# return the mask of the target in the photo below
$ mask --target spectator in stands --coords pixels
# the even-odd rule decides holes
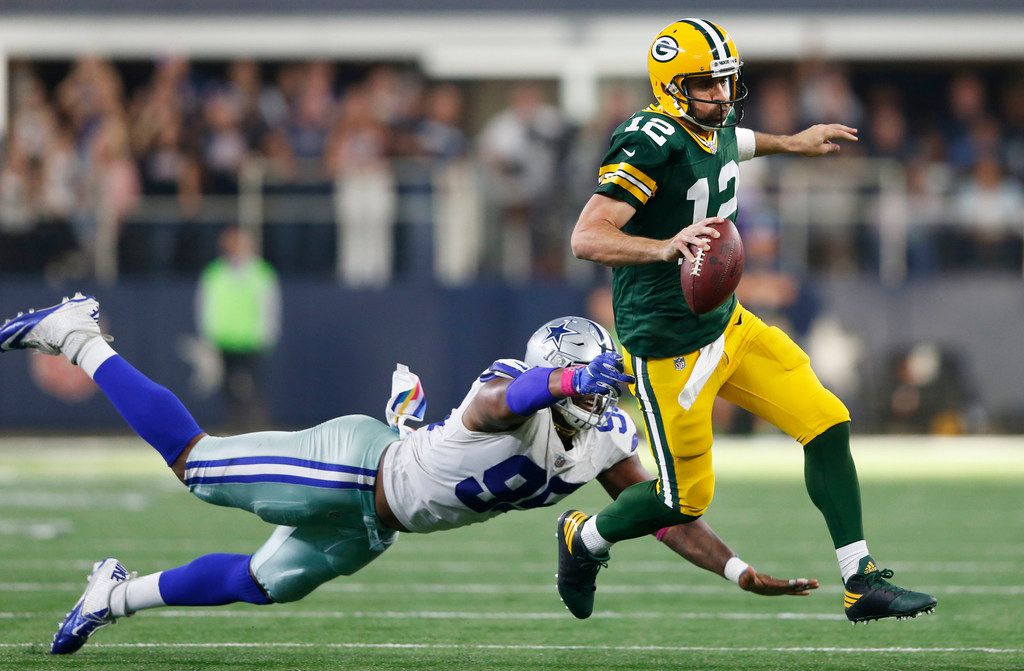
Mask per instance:
[[[463,99],[460,89],[451,84],[436,86],[428,93],[425,106],[426,114],[416,127],[415,136],[420,154],[427,159],[428,169],[431,173],[434,273],[437,279],[447,285],[465,285],[477,275],[482,246],[483,222],[481,191],[482,186],[473,163],[468,156],[469,143],[462,129]]]
[[[86,150],[92,137],[102,124],[106,116],[121,116],[124,107],[122,97],[123,87],[120,76],[110,63],[97,57],[85,57],[76,61],[67,77],[56,88],[56,96],[61,113],[70,120],[76,144],[80,151]]]
[[[223,94],[230,101],[233,108],[237,110],[239,118],[239,126],[249,151],[258,150],[268,127],[261,104],[264,93],[259,63],[249,59],[231,63],[228,72],[229,80]]]
[[[962,129],[962,133],[951,140],[948,145],[948,159],[951,166],[959,175],[967,175],[971,173],[978,162],[992,157],[999,158],[1003,155],[1004,146],[1002,135],[1002,124],[993,116],[981,116],[974,119]]]
[[[233,194],[238,192],[238,183],[241,166],[247,155],[248,143],[241,124],[243,111],[238,99],[221,92],[217,92],[208,98],[204,105],[205,129],[203,140],[203,163],[206,168],[208,192],[222,194]]]
[[[11,77],[12,109],[9,138],[12,143],[16,143],[20,150],[28,159],[43,159],[57,131],[57,120],[53,110],[46,98],[46,94],[41,82],[26,66],[14,67]]]
[[[261,153],[264,160],[265,175],[264,175],[265,183],[269,185],[282,185],[294,182],[297,178],[299,169],[296,158],[289,143],[287,134],[282,128],[271,128],[263,135],[261,143]]]
[[[488,122],[479,138],[479,150],[486,166],[488,209],[495,213],[488,219],[497,223],[496,240],[486,248],[500,251],[501,257],[498,265],[507,279],[522,282],[532,277],[557,275],[558,269],[551,267],[551,259],[544,257],[552,250],[563,250],[567,247],[553,239],[552,204],[560,185],[557,170],[567,127],[558,110],[545,101],[542,89],[537,84],[520,84],[511,88],[508,107]],[[559,263],[564,255],[558,254]]]
[[[388,66],[380,66],[372,69],[362,84],[370,101],[375,117],[387,128],[404,133],[412,128],[418,120],[422,96],[422,87],[419,81],[409,73],[405,73]]]
[[[1006,123],[1005,130],[1005,139],[1003,145],[1006,165],[1010,174],[1020,180],[1024,180],[1024,79],[1019,79],[1008,85],[1004,92],[1003,103],[1003,117]]]
[[[794,87],[792,77],[773,77],[763,82],[758,86],[756,104],[751,111],[756,120],[752,122],[752,126],[763,128],[765,133],[784,135],[799,131],[797,119],[798,110],[796,104],[797,95]]]
[[[392,273],[395,223],[397,212],[396,186],[388,155],[389,141],[387,129],[379,120],[372,105],[368,89],[364,86],[357,86],[350,89],[342,102],[341,112],[329,138],[325,161],[328,172],[335,179],[335,203],[336,217],[340,223],[339,260],[342,277],[351,286],[384,286],[390,281]]]
[[[9,272],[29,272],[36,261],[34,251],[34,230],[39,216],[39,160],[30,158],[16,138],[7,149],[0,175],[0,266]]]
[[[946,115],[943,121],[943,131],[949,147],[949,152],[946,158],[958,170],[969,170],[978,157],[971,139],[972,129],[978,121],[990,115],[991,111],[988,106],[986,86],[977,72],[964,71],[957,74],[950,80]]]
[[[452,84],[443,84],[435,87],[428,93],[425,108],[425,115],[417,122],[415,133],[418,153],[437,163],[464,159],[468,152],[468,141],[462,127],[464,99],[458,87]]]
[[[332,90],[333,74],[332,66],[324,62],[313,62],[304,69],[294,99],[291,104],[291,113],[288,118],[287,131],[292,151],[297,158],[319,163],[325,152],[327,137],[334,108],[334,102]]]
[[[797,77],[798,83],[799,127],[815,123],[829,122],[841,119],[850,126],[858,127],[863,119],[863,109],[860,101],[855,94],[845,71],[838,63],[831,63],[816,59],[809,59],[799,64]]]
[[[605,88],[601,93],[596,113],[591,121],[587,124],[575,135],[570,157],[571,167],[567,171],[572,180],[571,187],[572,197],[577,208],[581,208],[593,193],[596,182],[595,175],[607,150],[608,139],[616,127],[641,108],[641,99],[636,87],[619,83]],[[578,264],[582,267],[588,268],[594,264]]]
[[[865,139],[865,148],[868,153],[878,157],[890,158],[901,161],[909,159],[913,152],[913,144],[908,132],[907,120],[902,108],[900,92],[893,86],[885,85],[878,87],[872,92],[867,131]]]
[[[973,266],[977,268],[1020,268],[1022,254],[1021,249],[1021,237],[1024,230],[1024,188],[1017,179],[1006,175],[997,157],[989,156],[980,159],[975,165],[971,176],[956,194],[955,209],[957,221],[962,230],[962,236],[969,243],[968,250],[973,252]]]
[[[201,336],[220,353],[223,363],[222,395],[224,400],[227,426],[232,430],[252,430],[261,428],[269,424],[263,392],[263,358],[272,350],[278,339],[281,319],[281,296],[276,272],[269,264],[254,253],[251,238],[239,227],[231,227],[223,232],[220,238],[221,256],[202,272],[196,294],[196,315]]]

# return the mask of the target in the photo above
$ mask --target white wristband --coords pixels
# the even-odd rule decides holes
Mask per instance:
[[[754,130],[743,128],[737,128],[735,132],[739,161],[742,162],[754,158],[756,151],[756,142]]]
[[[733,555],[727,562],[724,568],[724,577],[738,585],[740,576],[745,572],[749,565],[738,557]]]

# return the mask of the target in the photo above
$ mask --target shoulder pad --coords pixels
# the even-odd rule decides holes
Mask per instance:
[[[482,383],[488,382],[496,378],[515,379],[524,372],[529,369],[529,366],[520,360],[512,359],[499,359],[494,362],[478,377],[478,381]]]

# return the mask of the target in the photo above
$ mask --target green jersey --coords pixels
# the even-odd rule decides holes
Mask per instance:
[[[720,129],[710,142],[691,132],[656,106],[650,106],[634,115],[614,130],[609,150],[600,169],[597,193],[632,204],[637,211],[622,229],[628,234],[657,239],[668,239],[690,224],[712,215],[736,220],[739,162],[735,128]],[[713,311],[697,316],[688,308],[681,290],[679,265],[675,262],[657,262],[613,268],[613,299],[616,329],[623,345],[631,354],[648,358],[665,358],[692,352],[714,341],[724,330],[736,303],[735,294]]]

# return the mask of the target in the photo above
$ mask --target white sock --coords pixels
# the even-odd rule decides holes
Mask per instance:
[[[858,571],[860,559],[870,554],[865,540],[861,540],[841,547],[836,549],[836,554],[844,583],[853,575]]]
[[[612,544],[603,537],[599,532],[597,528],[596,515],[587,519],[584,523],[580,532],[584,544],[588,551],[594,555],[601,556],[607,555]]]
[[[74,363],[81,367],[92,379],[97,369],[107,360],[117,354],[103,337],[93,335],[77,349],[70,349],[67,345],[63,348],[66,356]],[[82,334],[72,334],[71,338]],[[69,353],[74,352],[74,359]]]
[[[114,617],[123,617],[133,614],[139,610],[165,606],[166,605],[159,591],[159,578],[162,572],[158,572],[126,581],[115,586],[111,593],[110,603],[111,613]]]

